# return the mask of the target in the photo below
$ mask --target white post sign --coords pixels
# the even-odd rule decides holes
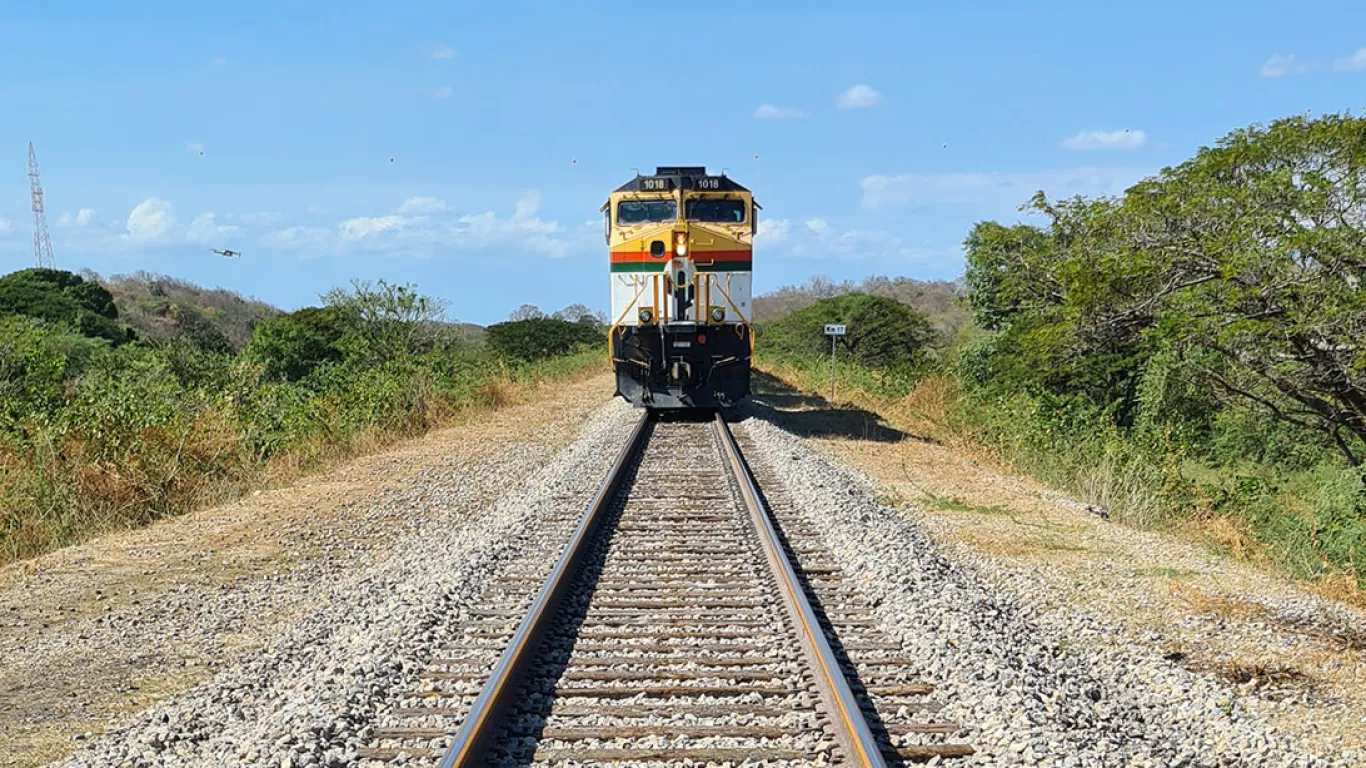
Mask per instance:
[[[830,399],[832,406],[835,396],[835,364],[836,344],[837,338],[846,335],[847,328],[845,324],[826,324],[824,327],[825,335],[829,336],[831,340],[830,395]]]

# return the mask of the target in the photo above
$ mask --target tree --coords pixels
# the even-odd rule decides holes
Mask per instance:
[[[80,375],[91,360],[109,349],[109,342],[103,339],[86,337],[35,319],[15,314],[0,314],[0,433],[59,409],[65,403],[69,381]]]
[[[794,357],[813,359],[829,355],[830,341],[824,334],[824,326],[829,323],[847,324],[847,334],[836,341],[849,360],[861,365],[877,369],[912,371],[920,368],[927,358],[927,351],[937,337],[925,315],[896,300],[862,294],[852,294],[818,300],[814,304],[760,327],[759,343],[765,348]]]
[[[587,306],[581,303],[573,303],[553,313],[552,318],[594,327],[606,325],[605,315],[600,312],[596,313]]]
[[[61,323],[86,336],[104,338],[117,344],[131,339],[131,334],[117,323],[118,313],[111,294],[98,283],[89,282],[70,272],[41,268],[30,268],[0,277],[0,313],[19,314],[52,323]]]
[[[509,315],[509,321],[518,321],[543,318],[547,316],[537,306],[529,304],[522,304]]]
[[[763,324],[810,305],[820,298],[857,293],[862,293],[894,299],[906,304],[928,316],[932,324],[947,338],[952,338],[971,325],[970,313],[958,302],[963,292],[956,283],[944,281],[923,281],[901,276],[869,276],[860,283],[846,281],[837,284],[825,277],[813,277],[805,284],[783,286],[771,293],[755,297],[753,307],[756,321]]]
[[[569,353],[582,346],[601,344],[605,342],[605,336],[597,328],[553,318],[539,317],[493,324],[487,328],[487,342],[491,350],[503,358],[529,362]]]
[[[202,312],[190,306],[175,304],[170,308],[177,327],[176,338],[184,341],[202,351],[216,354],[231,355],[235,351],[230,341]]]
[[[1121,200],[1071,200],[1053,204],[1039,194],[1029,206],[1051,221],[1045,231],[979,225],[967,241],[972,306],[984,322],[1011,336],[1015,345],[995,345],[1002,355],[1024,355],[1029,368],[1065,373],[1039,378],[1053,389],[1085,370],[1100,384],[1107,375],[1111,401],[1133,386],[1154,350],[1169,350],[1224,403],[1261,410],[1276,420],[1322,433],[1335,442],[1347,461],[1359,465],[1366,436],[1366,276],[1366,119],[1330,114],[1315,120],[1297,117],[1235,131],[1187,161],[1129,189]]]
[[[441,322],[445,316],[446,306],[442,300],[418,294],[415,286],[407,284],[397,285],[381,280],[374,284],[364,281],[353,281],[351,291],[339,288],[331,290],[323,296],[324,303],[345,319],[345,332],[335,345],[350,359],[354,359],[364,364],[378,364],[430,351],[434,347],[442,332]]]
[[[342,352],[337,345],[347,330],[346,316],[334,307],[308,307],[289,314],[266,319],[258,323],[245,352],[247,357],[261,365],[267,378],[276,380],[295,381],[305,377],[322,363],[342,360]]]

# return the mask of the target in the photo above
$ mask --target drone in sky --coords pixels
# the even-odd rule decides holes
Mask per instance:
[[[210,248],[211,252],[229,258],[236,258],[241,256],[241,252],[227,249],[220,250]]]

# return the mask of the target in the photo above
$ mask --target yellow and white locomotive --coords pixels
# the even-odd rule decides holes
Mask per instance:
[[[634,405],[656,409],[713,408],[734,404],[749,395],[753,347],[752,314],[752,242],[757,230],[757,206],[750,191],[724,175],[709,175],[704,167],[658,167],[652,176],[639,175],[611,193],[603,208],[611,272],[611,351],[618,393]]]

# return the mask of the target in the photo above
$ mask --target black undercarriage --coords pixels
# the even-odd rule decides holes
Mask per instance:
[[[639,326],[620,326],[612,333],[612,351],[618,393],[635,406],[655,409],[716,408],[736,404],[750,394],[750,343],[743,326],[697,324],[689,322]]]

